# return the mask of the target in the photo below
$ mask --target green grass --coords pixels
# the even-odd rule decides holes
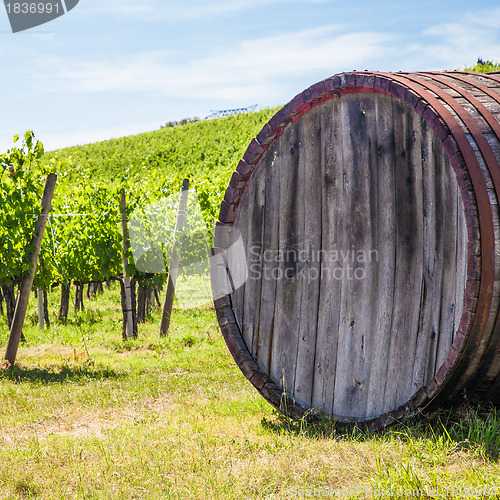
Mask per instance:
[[[121,313],[117,303],[118,291],[115,285],[93,301],[86,301],[86,311],[70,318],[66,325],[56,324],[41,333],[35,323],[34,300],[24,332],[28,340],[20,349],[16,366],[0,374],[0,498],[7,499],[267,499],[318,498],[340,498],[446,498],[478,498],[500,498],[500,415],[467,409],[460,415],[444,413],[430,421],[420,420],[373,435],[354,431],[343,435],[326,422],[313,425],[286,419],[273,410],[244,378],[230,356],[220,334],[212,307],[174,310],[169,338],[158,339],[159,310],[153,310],[148,322],[141,326],[138,340],[121,341]],[[51,311],[55,314],[59,294],[50,294]],[[4,347],[7,329],[2,317],[0,327]],[[496,485],[499,495],[489,494]]]

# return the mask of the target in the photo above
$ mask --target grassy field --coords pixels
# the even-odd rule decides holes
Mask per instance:
[[[41,333],[38,329],[33,301],[24,332],[28,340],[20,349],[17,366],[0,373],[0,499],[40,498],[45,499],[277,499],[302,498],[500,498],[500,414],[464,409],[460,417],[444,413],[432,420],[409,423],[375,435],[339,433],[326,424],[314,426],[280,417],[256,392],[239,371],[227,351],[218,329],[213,308],[175,309],[169,339],[158,340],[159,310],[153,311],[149,322],[141,326],[139,339],[124,343],[121,339],[121,317],[116,286],[91,301],[86,301],[86,311],[72,316],[66,325],[56,324]],[[52,313],[56,311],[58,294],[50,294]],[[2,317],[0,325],[4,347],[7,329]]]

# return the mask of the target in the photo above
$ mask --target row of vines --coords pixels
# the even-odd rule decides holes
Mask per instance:
[[[216,218],[221,201],[232,172],[250,141],[275,111],[266,110],[216,120],[196,122],[133,136],[45,153],[42,145],[29,130],[22,139],[16,137],[13,147],[0,157],[0,304],[11,321],[18,286],[29,267],[26,256],[36,219],[40,211],[40,200],[47,172],[56,173],[58,180],[32,289],[44,292],[61,286],[61,320],[68,316],[69,285],[76,285],[77,297],[82,295],[84,285],[120,280],[123,273],[120,198],[123,189],[127,195],[127,215],[179,192],[183,178],[188,178],[198,197],[208,234]],[[150,274],[139,271],[129,250],[127,272],[136,282],[153,291],[166,282],[166,273]]]

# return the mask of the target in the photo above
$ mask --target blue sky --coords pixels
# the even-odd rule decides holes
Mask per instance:
[[[204,117],[213,109],[228,109],[257,104],[262,107],[284,104],[308,86],[338,72],[363,69],[387,71],[452,69],[475,63],[478,58],[500,61],[500,2],[488,0],[465,1],[455,0],[409,2],[397,1],[257,0],[172,1],[168,0],[81,0],[73,10],[56,20],[28,31],[12,34],[5,9],[0,6],[1,109],[0,116],[0,152],[12,145],[12,135],[32,129],[48,149],[89,142],[157,129],[166,121],[195,116]]]

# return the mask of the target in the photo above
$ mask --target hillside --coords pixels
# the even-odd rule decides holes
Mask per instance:
[[[216,119],[193,122],[131,136],[62,149],[58,151],[47,153],[46,159],[56,158],[62,161],[63,165],[65,183],[71,184],[82,176],[92,182],[103,182],[116,186],[123,186],[129,189],[148,192],[149,199],[155,199],[179,191],[182,178],[188,178],[200,197],[207,221],[213,222],[216,218],[217,210],[232,173],[251,140],[278,109],[274,108]]]

